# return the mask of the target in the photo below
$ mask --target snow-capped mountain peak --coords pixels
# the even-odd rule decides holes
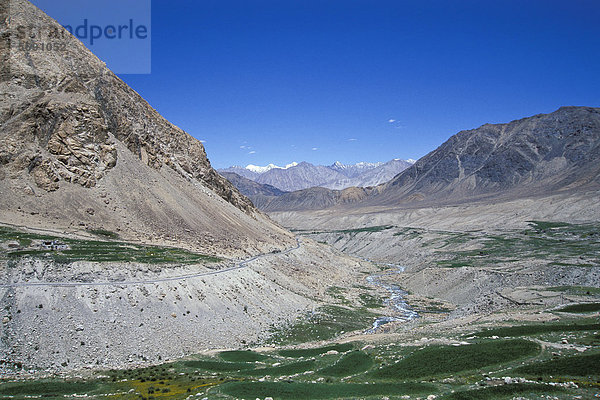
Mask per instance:
[[[254,172],[261,174],[273,169],[288,169],[292,167],[296,166],[299,164],[297,162],[293,162],[289,164],[288,164],[284,167],[278,166],[276,165],[271,163],[266,166],[258,166],[250,164],[246,166],[246,169],[251,171]]]

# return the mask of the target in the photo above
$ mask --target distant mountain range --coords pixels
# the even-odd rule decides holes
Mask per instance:
[[[233,173],[257,183],[266,185],[286,192],[300,190],[315,187],[321,187],[340,190],[350,187],[362,187],[375,186],[388,181],[407,168],[414,162],[397,159],[385,163],[381,162],[374,163],[362,162],[355,164],[344,164],[338,161],[329,166],[315,165],[307,162],[291,163],[283,167],[272,164],[265,166],[248,165],[247,167],[234,166],[229,168],[217,170],[235,184],[234,180],[241,184],[242,181],[229,174]],[[244,186],[249,190],[251,185],[246,182]],[[247,195],[257,194],[250,191]],[[258,190],[255,185],[253,190]]]
[[[484,200],[493,201],[517,199],[535,196],[544,196],[562,192],[583,192],[600,189],[600,108],[582,107],[562,107],[553,113],[537,115],[503,124],[486,124],[476,129],[462,131],[451,137],[439,147],[387,182],[375,187],[334,190],[312,188],[267,198],[251,199],[261,210],[268,211],[316,210],[337,206],[346,206],[353,203],[352,207],[384,206],[388,207],[456,204]]]

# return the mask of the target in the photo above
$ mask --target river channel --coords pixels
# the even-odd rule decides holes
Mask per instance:
[[[374,333],[377,329],[386,324],[393,322],[405,322],[419,317],[418,316],[417,312],[411,309],[404,299],[407,293],[397,285],[385,282],[384,277],[404,272],[404,267],[391,264],[384,264],[387,266],[394,267],[395,270],[385,273],[368,276],[366,279],[369,284],[385,289],[389,293],[389,297],[384,302],[385,305],[390,307],[395,310],[395,315],[391,316],[383,316],[376,319],[370,329],[365,332],[368,333]]]

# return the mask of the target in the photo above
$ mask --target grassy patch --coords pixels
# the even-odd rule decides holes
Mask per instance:
[[[552,394],[564,392],[562,388],[553,386],[530,384],[513,384],[509,385],[503,385],[491,387],[483,389],[464,391],[457,392],[443,397],[444,400],[490,400],[511,399],[516,396],[528,398],[527,396],[537,396],[544,394]]]
[[[36,381],[38,382],[15,383],[5,383],[0,385],[0,394],[10,396],[23,396],[42,395],[43,397],[56,396],[63,396],[75,394],[81,394],[92,393],[97,390],[99,385],[94,382],[42,381]]]
[[[331,286],[326,289],[325,293],[331,297],[339,301],[341,304],[348,305],[350,304],[350,302],[347,298],[346,294],[347,290],[343,288],[336,286]]]
[[[536,343],[525,340],[519,340],[492,341],[456,347],[452,346],[431,346],[415,352],[396,363],[382,368],[373,372],[372,377],[383,379],[406,379],[436,376],[445,376],[465,371],[473,370],[483,367],[512,361],[539,353],[541,347]]]
[[[394,226],[392,225],[383,225],[379,226],[376,226],[360,228],[353,229],[339,230],[332,231],[332,232],[341,233],[352,233],[371,232],[369,233],[379,232],[390,229],[394,228]]]
[[[530,221],[530,228],[519,231],[508,231],[502,234],[473,235],[449,233],[442,235],[442,231],[437,233],[443,236],[438,241],[434,240],[427,244],[432,245],[441,241],[444,245],[435,247],[442,249],[450,244],[461,244],[470,243],[475,249],[460,251],[448,251],[444,256],[446,260],[438,261],[438,265],[442,267],[485,266],[491,263],[500,263],[526,259],[547,260],[548,265],[589,267],[600,265],[600,235],[597,224],[581,224],[577,225],[562,223],[535,221]]]
[[[262,368],[246,372],[247,375],[258,376],[278,376],[291,375],[298,374],[313,370],[315,369],[316,362],[312,360],[302,361],[288,364],[280,366],[277,366]]]
[[[270,342],[274,344],[294,344],[310,342],[320,340],[328,340],[333,338],[344,332],[367,329],[375,318],[374,314],[365,309],[351,309],[343,307],[330,305],[321,307],[315,313],[311,313],[290,326],[274,330]]]
[[[561,286],[557,287],[544,288],[547,290],[557,292],[562,292],[573,295],[587,295],[589,296],[600,295],[600,288],[583,286]]]
[[[263,360],[267,358],[265,355],[251,351],[247,350],[240,350],[236,351],[228,351],[220,352],[219,355],[220,358],[226,361],[233,362],[252,362],[259,361]]]
[[[582,304],[578,304],[568,305],[564,307],[562,307],[559,311],[563,312],[576,313],[584,313],[600,311],[600,303],[584,303]]]
[[[198,360],[194,360],[190,361],[184,361],[182,364],[186,367],[205,371],[216,372],[225,372],[244,371],[256,368],[255,364],[239,362],[222,362],[218,361]]]
[[[524,325],[489,329],[475,334],[480,337],[490,337],[494,336],[505,337],[512,337],[533,335],[554,332],[571,332],[595,330],[600,329],[600,324],[597,323],[593,324],[550,324]]]
[[[350,343],[343,344],[337,344],[315,348],[307,349],[296,349],[280,350],[279,354],[284,357],[296,358],[307,357],[314,357],[328,352],[333,350],[341,353],[349,351],[353,349],[353,345]]]
[[[47,259],[60,263],[68,263],[78,261],[105,262],[135,262],[153,264],[168,264],[172,263],[185,264],[209,263],[222,261],[219,258],[191,252],[183,249],[157,246],[143,245],[123,242],[69,239],[60,237],[23,232],[7,227],[0,227],[0,243],[7,241],[18,241],[22,248],[0,252],[0,256],[16,259],[27,257]],[[67,249],[53,250],[47,249],[42,246],[43,241],[52,242],[67,245]]]
[[[449,261],[443,260],[445,261],[437,261],[438,266],[444,268],[456,268],[467,267],[471,265],[471,263],[470,262],[451,260],[453,261]]]
[[[367,293],[361,293],[359,296],[359,300],[361,304],[365,307],[373,309],[374,308],[382,308],[383,306],[383,300],[380,296],[374,295]]]
[[[373,361],[370,356],[361,351],[353,351],[343,356],[334,364],[319,371],[319,373],[326,375],[339,377],[353,375],[366,371],[373,366]]]
[[[590,355],[580,355],[541,362],[521,367],[516,369],[516,373],[524,374],[530,376],[548,376],[550,375],[555,377],[559,376],[580,377],[586,377],[591,378],[600,376],[600,354],[592,354]]]
[[[436,389],[434,385],[419,383],[410,383],[398,384],[394,383],[373,385],[365,384],[336,383],[332,384],[293,382],[231,382],[220,387],[222,392],[238,398],[245,398],[272,397],[276,399],[330,399],[351,398],[388,395],[414,395],[436,393]]]
[[[526,221],[535,229],[540,230],[544,230],[556,228],[560,228],[572,226],[570,224],[562,222],[537,221]]]

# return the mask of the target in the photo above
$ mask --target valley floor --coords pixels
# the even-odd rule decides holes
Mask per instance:
[[[267,333],[242,344],[210,347],[191,356],[139,368],[81,370],[58,377],[35,375],[28,381],[5,379],[0,386],[0,398],[84,396],[91,398],[152,399],[207,398],[265,398],[490,399],[590,399],[600,397],[600,226],[596,223],[524,221],[520,224],[486,229],[443,229],[391,224],[295,230],[307,248],[275,256],[291,262],[279,264],[280,285],[290,289],[299,278],[308,289],[295,295],[315,298],[293,317],[273,324]],[[352,265],[352,274],[333,276],[331,271],[323,271],[324,263],[348,260],[342,253],[361,258]],[[399,304],[390,295],[403,294],[404,314],[395,305]],[[372,330],[375,320],[387,322]],[[248,270],[258,272],[262,267],[253,266]]]

